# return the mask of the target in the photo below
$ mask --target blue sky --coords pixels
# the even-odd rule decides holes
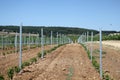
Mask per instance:
[[[120,0],[0,0],[0,25],[18,25],[22,22],[24,25],[39,26],[61,26],[76,27],[92,29],[99,30],[99,29],[101,26],[103,30],[115,30],[120,31]]]

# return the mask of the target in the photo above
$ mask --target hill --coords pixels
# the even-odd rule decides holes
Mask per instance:
[[[99,32],[95,30],[93,30],[81,28],[66,27],[52,26],[47,27],[45,26],[23,26],[23,33],[40,33],[42,27],[44,29],[44,33],[45,35],[49,35],[50,31],[54,31],[53,32],[55,35],[58,31],[58,33],[69,35],[67,34],[78,35],[88,31],[90,32],[93,31],[95,35],[96,34]],[[0,31],[14,32],[19,32],[19,26],[0,26]]]

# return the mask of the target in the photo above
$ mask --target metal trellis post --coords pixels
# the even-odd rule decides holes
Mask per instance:
[[[41,58],[44,58],[44,50],[43,46],[44,48],[43,37],[43,28],[41,28],[41,55],[42,53]]]
[[[92,43],[93,45],[93,32],[91,32],[91,62],[92,60],[92,56],[93,48],[92,50],[93,46]]]
[[[19,42],[20,46],[19,57],[19,67],[21,70],[22,62],[22,23],[20,26],[20,37],[19,35],[20,39],[20,44]]]
[[[102,80],[102,30],[100,28],[100,77]]]

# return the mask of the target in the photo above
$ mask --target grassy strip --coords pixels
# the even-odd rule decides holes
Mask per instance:
[[[74,71],[72,67],[70,67],[69,70],[69,74],[67,74],[67,76],[66,80],[72,80],[73,73]]]
[[[100,50],[98,49],[96,49],[92,52],[97,54],[98,53],[99,55]],[[106,54],[106,52],[104,51],[102,51],[102,54]]]
[[[99,69],[100,67],[99,63],[97,63],[96,59],[93,55],[92,57],[92,63],[95,68],[99,73],[100,71]],[[105,74],[104,70],[103,72],[103,80],[112,80],[108,74]],[[84,44],[80,44],[84,47],[85,51],[87,51],[87,52],[89,59],[91,58],[90,53],[89,49],[88,51],[85,45]],[[104,54],[106,54],[105,51]],[[97,52],[99,51],[98,49]]]
[[[20,72],[20,68],[18,66],[12,67],[8,69],[7,73],[8,77],[12,80],[15,73],[19,73]],[[30,59],[30,60],[22,63],[22,70],[23,68],[37,62],[37,57],[40,58],[41,57],[41,53],[38,53],[37,57],[34,57]],[[62,44],[54,47],[54,48],[50,49],[50,50],[44,51],[44,57],[47,53],[51,53],[52,51],[56,50],[58,47],[63,46],[64,44]],[[0,80],[4,80],[4,77],[2,75],[0,75]],[[3,78],[3,79],[2,79]]]
[[[53,48],[49,50],[45,51],[44,52],[44,56],[49,53],[50,53],[55,50],[59,47],[64,45],[66,44],[62,44],[57,46],[56,46]],[[41,56],[41,52],[40,52],[37,54],[38,58],[42,57]]]
[[[19,50],[15,51],[16,50],[10,50],[12,51],[2,52],[0,54],[2,54],[4,56],[8,54],[13,54],[11,53],[19,52]],[[28,50],[30,48],[26,47],[21,49],[23,50],[22,51]],[[37,47],[36,45],[32,46],[31,45],[30,49],[33,49]],[[19,48],[18,47],[18,49],[19,49]]]

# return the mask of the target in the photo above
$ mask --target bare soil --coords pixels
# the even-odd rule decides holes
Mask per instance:
[[[116,80],[120,80],[120,49],[119,44],[120,46],[120,41],[115,42],[117,41],[115,41],[111,42],[113,41],[110,41],[106,42],[108,41],[103,41],[103,47],[102,45],[103,51],[102,57],[103,55],[102,59],[103,67],[103,72],[104,70],[105,74],[108,74],[112,79]],[[98,43],[94,43],[93,46],[93,56],[95,56],[99,64],[99,50],[98,52],[99,48],[99,44]],[[90,49],[90,46],[89,47]]]
[[[99,74],[95,69],[91,63],[91,62],[88,58],[88,56],[86,52],[83,47],[79,44],[68,44],[63,46],[62,46],[51,53],[46,55],[45,58],[41,59],[39,59],[37,63],[24,68],[22,74],[17,74],[14,76],[14,80],[100,80]]]
[[[110,47],[117,49],[120,49],[120,41],[118,40],[111,40],[109,41],[102,41],[102,45],[103,44]],[[98,40],[97,43],[99,43]]]
[[[0,59],[0,72],[3,76],[4,74],[5,80],[7,79],[7,70],[12,67],[14,66],[18,66],[19,60],[19,53],[15,53],[17,54],[8,54],[4,56],[1,56]],[[23,51],[22,56],[22,62],[27,61],[31,58],[38,56],[37,55],[37,53],[39,53],[41,49],[42,48],[36,48],[32,49]],[[50,45],[48,45],[44,47],[46,49],[44,50],[49,50],[51,48],[55,46],[50,47],[52,46]]]

